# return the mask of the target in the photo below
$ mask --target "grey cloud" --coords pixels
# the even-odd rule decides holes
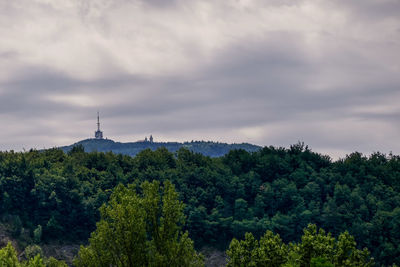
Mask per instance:
[[[14,74],[14,77],[10,77],[8,81],[0,83],[1,87],[8,88],[9,91],[19,91],[25,93],[31,92],[37,94],[49,92],[54,91],[72,90],[81,84],[79,81],[71,77],[68,77],[66,74],[38,66],[34,67],[33,66],[25,68]]]
[[[124,8],[125,6],[141,4],[148,8],[172,8],[176,7],[178,0],[78,0],[77,3],[77,9],[78,13],[81,17],[81,18],[85,19],[92,14],[97,13],[96,16],[102,17],[111,10],[117,8]]]
[[[5,141],[1,148],[10,147],[19,143],[36,147],[66,144],[92,135],[96,111],[100,109],[105,135],[118,141],[121,136],[133,136],[154,133],[167,137],[182,136],[190,140],[195,136],[203,136],[223,141],[247,141],[263,145],[288,145],[302,139],[315,150],[323,150],[327,153],[334,150],[347,151],[358,150],[369,152],[380,148],[400,152],[400,148],[395,141],[399,134],[398,116],[399,112],[395,99],[399,99],[400,74],[394,67],[396,63],[394,52],[399,49],[389,45],[385,39],[373,45],[361,40],[349,40],[327,30],[328,34],[313,32],[319,42],[311,46],[306,33],[299,31],[263,31],[258,34],[246,35],[212,49],[207,60],[201,58],[202,47],[192,49],[189,42],[176,48],[193,52],[191,66],[178,72],[151,74],[136,73],[128,67],[122,68],[113,56],[117,51],[108,51],[105,45],[107,71],[89,78],[80,78],[73,72],[54,68],[48,62],[26,63],[21,54],[10,49],[0,53],[0,60],[17,59],[19,65],[6,80],[0,81],[0,112],[2,124],[10,124],[13,129],[3,131],[0,136]],[[90,16],[94,10],[111,12],[116,5],[122,6],[138,2],[136,1],[82,1],[85,5],[80,6],[82,16]],[[378,2],[369,1],[364,4],[335,4],[357,15],[371,13]],[[96,104],[85,106],[62,100],[63,95],[79,96],[83,94],[93,98]],[[146,8],[178,8],[182,1],[146,1]],[[380,6],[375,18],[394,17],[390,8],[397,9],[397,4],[389,4],[393,6]],[[238,135],[242,129],[258,132],[254,136]],[[265,3],[279,8],[279,4],[290,5],[289,1]],[[387,107],[387,112],[368,108],[372,106]],[[60,95],[61,101],[53,101],[48,95]],[[377,128],[388,132],[378,133]],[[368,15],[361,17],[367,21]]]
[[[351,1],[337,1],[332,1],[339,6],[343,7],[351,12],[354,17],[362,18],[368,20],[373,20],[389,18],[399,19],[400,7],[400,2],[396,0],[381,1],[379,0],[364,0],[361,4],[357,2]]]
[[[237,47],[232,47],[216,58],[215,62],[188,76],[160,77],[140,77],[121,73],[120,75],[87,81],[72,78],[65,74],[38,68],[34,71],[24,71],[18,74],[19,79],[2,85],[12,89],[2,97],[2,112],[11,112],[12,110],[32,116],[44,115],[48,113],[59,114],[66,111],[76,113],[90,113],[93,108],[83,108],[51,102],[42,97],[51,92],[77,92],[85,89],[94,94],[101,94],[112,88],[116,88],[116,96],[123,99],[119,105],[102,107],[101,111],[108,120],[123,118],[117,121],[125,125],[116,131],[126,135],[142,128],[160,132],[182,131],[209,128],[220,130],[277,123],[284,121],[298,120],[302,121],[323,118],[330,120],[344,116],[364,117],[366,114],[350,113],[349,107],[383,101],[395,91],[395,83],[390,87],[383,82],[376,84],[387,90],[379,90],[375,87],[367,88],[352,87],[351,90],[313,91],[307,87],[318,73],[317,68],[302,55],[302,48],[296,46],[294,42],[288,42],[286,46],[266,43],[253,43],[241,48],[240,54]],[[394,120],[395,116],[385,116],[386,120]],[[118,92],[124,92],[123,95],[118,96]],[[290,36],[281,37],[287,40]],[[123,91],[119,88],[129,88]],[[90,115],[84,117],[89,120]]]
[[[171,8],[175,7],[177,3],[177,0],[143,0],[142,3],[153,6],[158,7],[164,8],[168,7]]]
[[[140,128],[145,128],[146,124],[159,131],[194,129],[201,129],[205,127],[222,128],[253,126],[283,121],[300,120],[313,120],[313,114],[331,120],[342,117],[363,117],[358,113],[350,111],[355,107],[377,103],[385,103],[386,99],[391,98],[396,90],[397,81],[394,76],[391,81],[381,81],[366,88],[362,82],[348,80],[347,88],[332,88],[328,91],[321,91],[310,90],[308,86],[319,73],[319,67],[302,55],[302,49],[294,42],[286,42],[287,45],[276,46],[268,43],[251,44],[245,47],[238,53],[238,47],[232,47],[216,58],[214,63],[199,70],[188,78],[174,77],[142,84],[144,90],[153,91],[157,88],[163,88],[156,94],[152,94],[143,102],[111,108],[106,112],[116,117],[126,114],[141,117],[149,116],[151,123],[145,120],[137,122]],[[290,36],[283,35],[282,39],[289,40]],[[387,120],[393,120],[394,116],[387,116]],[[351,71],[352,67],[348,67],[347,71]]]
[[[6,51],[0,52],[0,58],[3,59],[14,59],[18,57],[19,53],[15,51],[10,50]]]
[[[306,111],[311,107],[329,108],[329,106],[336,107],[343,105],[349,105],[355,101],[360,102],[367,98],[370,102],[394,92],[399,80],[393,75],[389,81],[383,80],[369,87],[364,87],[363,81],[348,80],[346,87],[340,88],[335,87],[328,90],[311,90],[310,86],[317,79],[325,65],[330,62],[313,62],[306,58],[301,42],[290,42],[294,37],[283,35],[279,40],[280,46],[272,46],[268,43],[262,43],[251,45],[239,52],[235,47],[221,57],[216,59],[216,66],[209,68],[200,80],[207,81],[218,87],[210,92],[218,92],[221,100],[231,101],[235,97],[241,99],[246,98],[254,100],[263,100],[276,108],[280,105],[286,108],[294,107],[297,112],[302,106]],[[357,72],[360,68],[369,69],[361,62],[354,68],[353,58],[348,58],[349,63],[345,62],[341,67],[343,72]],[[326,80],[327,85],[339,77],[331,76],[332,81]],[[342,55],[331,55],[333,59]],[[376,68],[368,71],[380,71]],[[208,87],[203,81],[203,86]],[[327,61],[332,59],[327,57]],[[353,77],[359,78],[354,74]]]
[[[307,90],[304,79],[312,77],[313,67],[299,64],[295,67],[291,63],[286,66],[281,64],[277,71],[271,71],[275,68],[268,65],[268,60],[254,66],[247,56],[251,59],[263,57],[262,53],[257,56],[245,53],[241,56],[236,56],[236,63],[232,63],[232,57],[228,57],[228,64],[224,64],[222,59],[217,60],[220,64],[215,72],[213,68],[208,68],[187,80],[176,77],[171,78],[174,82],[170,83],[164,80],[157,85],[163,87],[159,95],[154,95],[142,103],[134,103],[117,107],[112,107],[105,112],[119,118],[124,115],[137,117],[132,120],[138,128],[150,128],[160,132],[164,131],[209,128],[220,129],[261,125],[285,121],[322,119],[331,120],[345,116],[361,116],[348,109],[360,105],[370,104],[379,101],[384,101],[386,97],[391,97],[390,92],[379,97],[368,95],[359,95],[363,88],[350,92],[346,90],[338,90],[327,92],[318,92]],[[177,100],[174,96],[162,95],[163,91],[169,92],[174,91],[182,94],[185,88],[198,92],[198,96],[191,92],[184,94]],[[238,72],[236,68],[247,69],[243,72]],[[273,82],[273,87],[268,86],[276,78],[279,82]],[[255,70],[268,70],[262,74]],[[153,83],[149,88],[143,90],[152,90]],[[127,133],[132,129],[127,129],[123,132]],[[299,75],[291,75],[297,71]],[[281,76],[275,77],[278,72]],[[304,70],[308,69],[308,73]]]

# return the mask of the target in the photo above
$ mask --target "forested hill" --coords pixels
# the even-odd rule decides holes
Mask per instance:
[[[0,152],[0,226],[6,229],[26,245],[35,242],[40,244],[55,240],[84,243],[95,228],[99,217],[98,209],[107,202],[116,185],[138,184],[147,181],[157,180],[163,183],[169,180],[175,187],[185,205],[184,212],[186,219],[185,227],[197,248],[205,246],[225,249],[233,238],[243,239],[246,232],[251,232],[257,240],[268,230],[280,235],[284,242],[298,242],[309,223],[315,224],[336,236],[346,231],[355,237],[360,248],[368,247],[379,266],[400,265],[400,156],[377,153],[367,156],[355,152],[335,162],[328,157],[313,152],[301,143],[287,148],[265,147],[255,152],[248,152],[244,150],[232,150],[224,156],[212,158],[182,148],[173,154],[165,148],[143,150],[134,157],[120,154],[84,151],[82,146],[75,146],[68,154],[59,149],[22,152]]]
[[[164,146],[169,152],[176,152],[181,148],[185,148],[193,152],[202,154],[206,156],[215,157],[219,157],[227,154],[230,150],[241,149],[251,152],[257,151],[262,148],[259,146],[246,143],[236,144],[231,144],[207,141],[194,141],[181,143],[177,142],[153,142],[143,141],[123,143],[121,142],[115,142],[109,139],[86,139],[69,146],[60,147],[65,152],[69,152],[74,146],[81,145],[83,146],[85,151],[90,152],[112,152],[118,154],[133,156],[137,155],[141,150],[148,149],[155,150]]]

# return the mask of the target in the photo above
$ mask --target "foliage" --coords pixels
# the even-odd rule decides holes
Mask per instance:
[[[18,260],[16,251],[15,250],[11,243],[9,242],[5,248],[0,249],[0,266],[9,267],[17,267],[21,266]]]
[[[336,238],[347,230],[357,241],[359,247],[368,247],[379,265],[400,264],[400,182],[400,157],[392,154],[386,155],[375,153],[368,157],[356,152],[334,162],[328,157],[313,152],[301,142],[286,148],[267,147],[252,153],[242,150],[232,150],[223,157],[210,158],[183,148],[171,154],[167,149],[145,150],[133,157],[97,152],[86,153],[82,148],[73,149],[67,154],[58,149],[39,151],[32,150],[24,153],[0,152],[0,218],[5,225],[13,225],[8,229],[19,239],[21,230],[30,231],[33,240],[38,225],[42,226],[41,242],[52,240],[64,240],[83,243],[96,228],[96,222],[100,220],[99,208],[107,202],[116,185],[156,180],[160,181],[171,180],[179,194],[179,199],[185,203],[184,213],[187,218],[184,228],[198,247],[206,245],[225,249],[233,238],[243,239],[246,232],[251,232],[257,240],[268,230],[278,234],[284,243],[299,242],[304,228],[310,223],[315,224],[329,232]]]
[[[40,243],[42,235],[42,227],[43,226],[39,225],[38,226],[33,232],[33,236],[35,244],[36,243]]]
[[[334,265],[327,259],[323,257],[318,257],[316,258],[312,258],[310,262],[310,267],[334,267]]]
[[[346,266],[350,267],[363,266],[367,267],[374,265],[374,261],[370,258],[368,250],[360,250],[356,248],[356,244],[353,237],[346,232],[340,235],[338,241],[329,234],[326,235],[323,229],[317,230],[316,226],[310,224],[305,230],[300,243],[296,244],[285,245],[280,238],[279,235],[275,235],[269,231],[261,238],[259,242],[250,233],[246,233],[245,240],[240,241],[233,239],[227,252],[229,258],[228,262],[228,266],[298,266],[302,267],[311,266],[329,267],[330,266]]]
[[[47,258],[42,257],[41,253],[41,249],[36,244],[34,247],[28,248],[25,252],[29,253],[34,251],[39,252],[35,255],[31,255],[31,254],[27,256],[28,260],[20,262],[18,259],[16,251],[10,242],[4,248],[0,249],[0,266],[3,267],[67,267],[66,263],[62,261],[59,261],[51,257]]]
[[[28,260],[35,257],[37,255],[43,256],[43,252],[40,246],[36,245],[29,245],[24,249],[24,253],[27,260],[28,258]]]
[[[227,254],[229,258],[228,266],[265,266],[278,267],[287,262],[287,247],[282,241],[279,235],[274,235],[271,231],[267,231],[263,237],[261,237],[260,241],[257,241],[251,233],[245,233],[245,240],[239,241],[234,238],[230,244]]]
[[[92,233],[89,246],[80,249],[78,258],[73,262],[77,266],[202,266],[202,260],[193,247],[193,242],[189,239],[188,234],[180,231],[184,222],[183,203],[179,201],[173,185],[169,181],[164,182],[164,187],[160,187],[158,180],[151,183],[146,181],[138,188],[134,183],[126,187],[120,185],[115,189],[108,204],[101,207],[101,219],[97,226],[96,231]]]

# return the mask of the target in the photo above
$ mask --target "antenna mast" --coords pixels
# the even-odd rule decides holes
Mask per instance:
[[[98,111],[97,114],[97,131],[95,133],[95,139],[103,139],[103,133],[100,129],[99,113]]]
[[[97,112],[97,130],[100,131],[100,127],[99,116],[99,112]]]

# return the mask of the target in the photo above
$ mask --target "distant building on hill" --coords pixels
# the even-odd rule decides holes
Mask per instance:
[[[144,140],[139,140],[136,142],[140,142],[153,143],[153,138],[151,134],[149,138],[147,137],[146,136]]]
[[[97,114],[97,131],[95,131],[95,139],[103,139],[103,133],[100,129],[99,115],[99,111]]]

